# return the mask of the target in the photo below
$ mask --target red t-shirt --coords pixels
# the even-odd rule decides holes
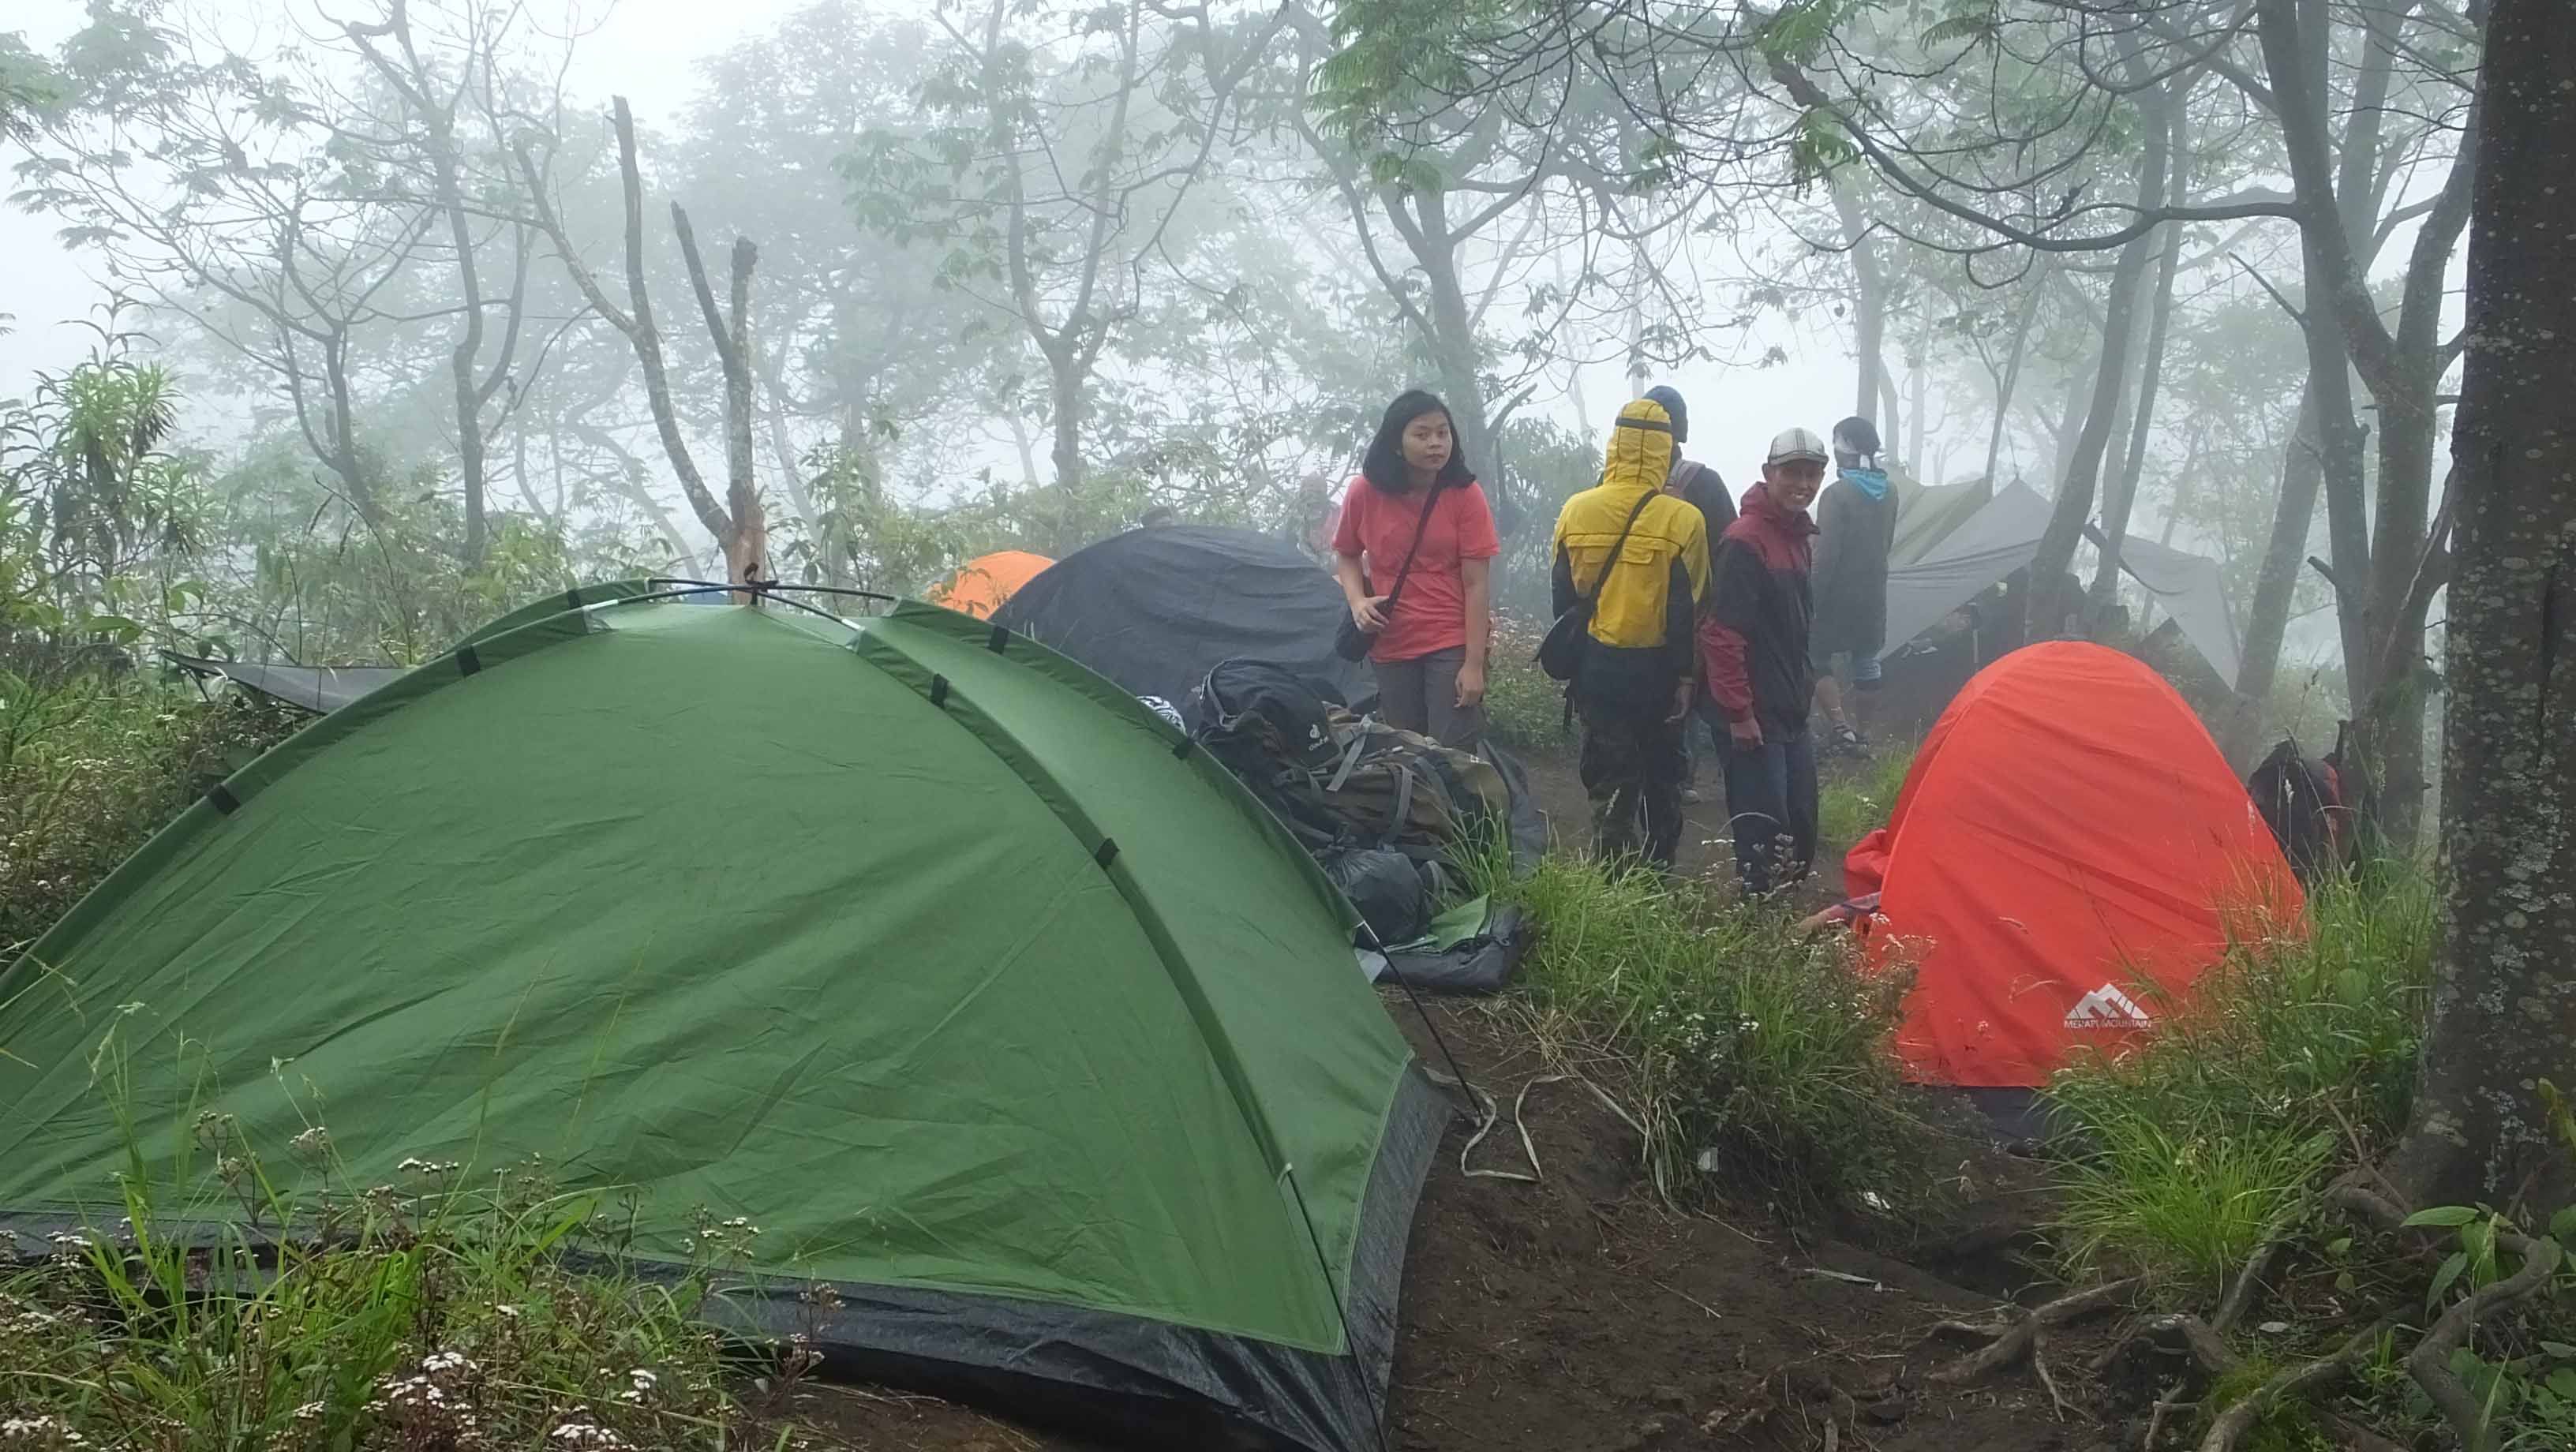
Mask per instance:
[[[1370,655],[1372,660],[1391,664],[1465,646],[1467,636],[1462,561],[1498,557],[1500,546],[1489,505],[1479,486],[1472,483],[1440,490],[1393,613]],[[1360,555],[1372,594],[1383,595],[1393,590],[1425,508],[1421,494],[1389,495],[1357,476],[1347,487],[1332,545],[1338,555]]]

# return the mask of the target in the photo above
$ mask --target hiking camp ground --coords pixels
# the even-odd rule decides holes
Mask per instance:
[[[11,0],[0,8],[0,351],[0,1452],[2576,1452],[2576,30],[2568,0],[1823,0],[1642,6],[1341,0],[619,0]]]

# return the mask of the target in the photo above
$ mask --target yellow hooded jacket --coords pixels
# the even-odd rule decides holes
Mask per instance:
[[[1561,615],[1588,593],[1641,498],[1646,499],[1595,602],[1589,629],[1601,666],[1616,672],[1660,677],[1667,684],[1693,672],[1692,620],[1709,586],[1709,544],[1703,512],[1682,499],[1662,493],[1673,458],[1672,424],[1665,408],[1650,399],[1638,399],[1624,407],[1612,431],[1601,484],[1570,497],[1559,514],[1551,549],[1557,613]],[[1642,658],[1622,661],[1631,651]]]

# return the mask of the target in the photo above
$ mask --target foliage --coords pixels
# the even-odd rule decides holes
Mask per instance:
[[[1865,971],[1845,935],[1808,936],[1777,908],[1724,906],[1701,888],[1552,855],[1527,880],[1491,882],[1488,889],[1525,906],[1540,927],[1524,977],[1533,1029],[1563,1059],[1622,1086],[1642,1132],[1645,1163],[1662,1193],[1683,1202],[1759,1194],[1790,1210],[1859,1203],[1865,1192],[1894,1203],[1908,1194],[1913,1122],[1901,1102],[1888,1045],[1911,974]]]
[[[133,356],[134,335],[120,328],[113,308],[105,322],[90,325],[100,340],[86,361],[62,373],[39,373],[29,400],[0,404],[0,639],[39,637],[58,646],[107,639],[128,642],[195,587],[183,574],[193,563],[206,515],[202,460],[166,451],[179,403],[177,384],[163,365]]]
[[[241,695],[210,705],[157,682],[87,670],[36,678],[0,670],[0,964],[5,964],[188,803],[301,724],[300,715]]]
[[[1909,744],[1901,746],[1881,746],[1865,761],[1849,771],[1828,775],[1821,784],[1819,798],[1819,836],[1825,843],[1848,845],[1886,825],[1915,758],[1916,746]]]
[[[0,1283],[0,1401],[11,1413],[9,1446],[129,1448],[173,1452],[319,1452],[325,1449],[723,1447],[741,1412],[725,1390],[722,1342],[703,1323],[720,1275],[735,1275],[755,1227],[702,1215],[701,1260],[676,1280],[638,1275],[610,1255],[576,1267],[563,1253],[573,1234],[610,1225],[602,1196],[559,1193],[536,1165],[471,1178],[460,1165],[408,1164],[406,1185],[360,1189],[348,1182],[320,1123],[286,1146],[247,1145],[229,1117],[210,1112],[168,1128],[181,1149],[167,1182],[125,1176],[121,1222],[54,1235],[50,1257]],[[291,1202],[278,1196],[262,1152],[303,1161],[328,1188]],[[248,1208],[256,1224],[297,1227],[284,1237],[235,1226],[209,1240],[179,1231]],[[121,1074],[111,1052],[101,1082],[139,1167],[145,1133],[115,1101]],[[812,1364],[801,1343],[788,1350],[790,1378]]]
[[[2061,1071],[2045,1093],[2067,1148],[2063,1252],[2080,1265],[2115,1261],[2206,1290],[2306,1201],[2322,1174],[2379,1153],[2405,1121],[2430,980],[2434,892],[2428,878],[2390,863],[2315,890],[2307,928],[2243,940],[2199,980],[2188,1004],[2164,1004],[2161,1031],[2122,1057],[2089,1057]]]

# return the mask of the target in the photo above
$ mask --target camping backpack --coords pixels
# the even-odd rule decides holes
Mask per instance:
[[[1232,657],[1213,666],[1192,694],[1191,715],[1203,725],[1202,735],[1216,751],[1220,743],[1245,748],[1253,756],[1276,763],[1321,766],[1336,754],[1327,712],[1344,704],[1330,689],[1272,663]],[[1233,757],[1220,750],[1230,766],[1235,765]]]
[[[1473,754],[1443,746],[1431,738],[1336,709],[1329,720],[1338,755],[1320,780],[1322,802],[1359,837],[1402,851],[1418,860],[1453,868],[1459,858],[1480,848],[1485,833],[1500,830],[1509,812],[1510,793],[1497,768]]]
[[[1229,659],[1212,668],[1192,694],[1191,713],[1201,723],[1196,740],[1260,799],[1309,852],[1320,857],[1352,835],[1323,802],[1313,772],[1337,759],[1329,712],[1333,705],[1324,692],[1279,666],[1243,659]]]
[[[2281,740],[2247,779],[2247,788],[2257,809],[2301,883],[2312,886],[2326,872],[2341,865],[2335,814],[2345,811],[2338,771],[2331,762],[2304,757],[2294,739]]]

